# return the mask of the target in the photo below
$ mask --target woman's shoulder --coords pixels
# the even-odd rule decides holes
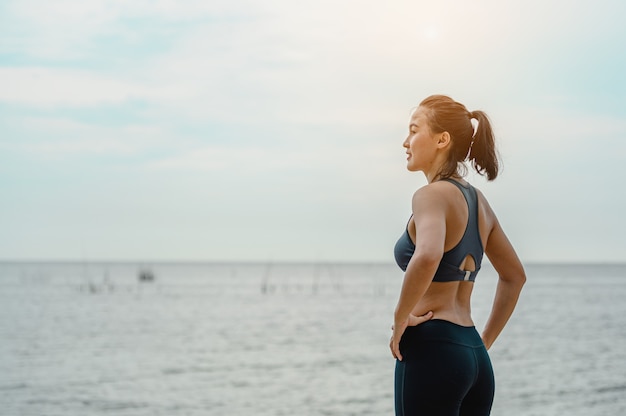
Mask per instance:
[[[436,196],[442,194],[442,188],[439,181],[435,182],[431,182],[419,188],[414,192],[413,197],[416,198],[421,198],[419,197],[426,198]]]
[[[457,186],[449,181],[442,180],[429,183],[417,189],[413,195],[413,204],[420,203],[437,204],[442,208],[455,207],[464,200],[462,193],[458,190]],[[470,187],[474,189],[478,197],[479,205],[483,208],[484,212],[491,216],[495,215],[486,197],[481,190],[464,180],[461,181],[457,180],[457,183],[466,188]]]
[[[445,180],[439,180],[427,184],[417,189],[414,194],[414,199],[415,197],[422,198],[448,198],[452,195],[456,195],[457,190],[455,193],[456,186],[449,181]],[[468,182],[464,181],[455,181],[465,187],[470,186]]]
[[[482,211],[484,220],[482,220],[490,224],[494,224],[498,222],[497,217],[489,202],[487,198],[479,188],[473,187],[477,194],[479,211]]]
[[[413,205],[426,205],[443,207],[448,204],[452,195],[452,189],[453,185],[443,181],[434,181],[419,188],[414,192],[412,200]]]
[[[491,207],[490,206],[487,198],[482,191],[478,188],[474,186],[471,187],[475,190],[475,191],[477,195],[479,203],[479,205],[482,205],[489,209],[489,211],[491,211]]]

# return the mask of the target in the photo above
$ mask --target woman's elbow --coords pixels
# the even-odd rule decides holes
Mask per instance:
[[[518,269],[499,274],[500,279],[509,283],[517,285],[521,287],[525,284],[527,279],[525,271],[522,266]]]

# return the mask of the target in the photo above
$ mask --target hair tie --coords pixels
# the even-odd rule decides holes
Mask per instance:
[[[475,135],[476,135],[479,123],[479,122],[477,118],[471,116],[471,112],[470,115],[470,122],[472,126],[473,130],[472,139],[474,139]]]

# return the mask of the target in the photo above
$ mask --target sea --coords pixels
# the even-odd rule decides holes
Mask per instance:
[[[388,347],[394,310],[403,276],[394,264],[209,263],[91,262],[0,262],[0,414],[4,416],[74,416],[105,415],[138,416],[254,415],[261,416],[300,415],[393,415],[393,385],[394,361]],[[513,317],[490,351],[496,375],[496,395],[492,416],[578,416],[626,415],[626,264],[527,264],[528,279]],[[489,313],[498,278],[491,266],[485,264],[477,279],[472,302],[474,320],[479,331]]]

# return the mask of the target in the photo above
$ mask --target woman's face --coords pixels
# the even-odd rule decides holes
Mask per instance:
[[[426,173],[432,168],[435,160],[437,149],[437,135],[433,135],[429,127],[425,109],[419,106],[412,115],[409,125],[409,133],[402,146],[406,148],[407,160],[407,169],[410,171],[422,171]]]

